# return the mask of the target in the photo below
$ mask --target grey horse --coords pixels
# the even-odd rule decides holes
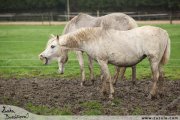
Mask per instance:
[[[65,29],[64,27],[63,35],[68,33],[73,32],[81,28],[90,27],[102,27],[105,29],[113,29],[123,31],[129,30],[137,27],[138,26],[135,20],[129,16],[125,14],[121,13],[114,13],[110,14],[100,17],[93,17],[87,14],[80,13],[80,14],[76,16],[66,24]],[[59,52],[58,57],[59,73],[63,74],[64,72],[64,64],[67,62],[68,58],[68,50],[64,50],[60,49]],[[81,51],[76,51],[76,52],[80,67],[82,79],[81,85],[84,85],[85,79],[85,72],[84,65],[83,52]],[[120,79],[123,79],[126,68],[122,66],[120,71],[120,67],[115,67],[114,84],[115,84],[118,78],[119,74],[119,73],[121,70]],[[46,48],[40,55],[39,54],[40,58],[45,60],[45,64],[46,64],[50,63],[48,62],[53,58],[48,55],[48,48]],[[89,66],[90,74],[90,78],[93,82],[94,79],[93,68],[93,59],[88,55]],[[132,66],[132,81],[136,82],[135,81],[136,77],[136,67],[134,66]],[[101,78],[102,80],[102,75]]]

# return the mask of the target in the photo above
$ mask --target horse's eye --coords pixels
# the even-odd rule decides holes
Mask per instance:
[[[52,45],[51,44],[51,48],[54,48],[56,46]]]

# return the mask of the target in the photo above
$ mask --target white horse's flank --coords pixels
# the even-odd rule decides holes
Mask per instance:
[[[150,97],[156,96],[157,92],[157,88],[163,86],[158,84],[158,80],[163,81],[163,75],[162,66],[168,62],[170,55],[170,40],[168,35],[166,31],[160,28],[156,27],[148,26],[141,27],[126,31],[119,31],[111,29],[106,30],[102,28],[84,28],[60,37],[53,42],[58,46],[67,49],[74,49],[84,51],[90,56],[98,61],[99,64],[103,73],[103,93],[107,92],[109,88],[106,83],[109,83],[110,89],[110,98],[113,98],[114,89],[112,83],[111,77],[108,68],[108,63],[121,67],[126,67],[133,66],[140,62],[140,61],[146,57],[149,59],[152,71],[153,77],[153,84],[152,88],[150,92]]]
[[[80,14],[76,16],[70,21],[67,24],[64,29],[63,34],[66,34],[77,30],[78,29],[86,27],[103,27],[104,29],[108,29],[125,30],[129,30],[137,27],[137,24],[134,19],[127,15],[122,13],[115,13],[107,15],[100,17],[93,17],[89,15],[85,14]],[[59,68],[59,72],[62,73],[64,72],[64,65],[67,61],[68,57],[68,50],[60,50],[59,55],[58,62]],[[82,81],[81,85],[84,83],[85,79],[85,73],[83,56],[83,52],[81,51],[76,51],[77,56],[79,63],[81,71]],[[93,70],[93,59],[89,56],[88,55],[89,65],[90,75],[90,79],[92,80],[94,79]],[[116,73],[114,77],[115,81],[118,79],[119,71],[120,73],[120,68],[118,67],[116,67]],[[45,58],[47,58],[46,55],[47,51],[44,51],[39,55]],[[134,82],[135,80],[135,67],[133,67],[133,73],[132,78]],[[124,68],[123,67],[121,74],[121,80],[123,77],[124,73],[126,69]]]

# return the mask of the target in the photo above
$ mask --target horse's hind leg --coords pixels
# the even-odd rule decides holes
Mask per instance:
[[[132,66],[132,83],[135,84],[136,82],[136,66]]]
[[[85,79],[85,71],[84,66],[83,53],[80,51],[76,51],[77,57],[77,58],[79,62],[81,73],[82,80],[81,85],[82,87],[84,85]]]
[[[103,82],[103,71],[101,69],[100,78],[101,82]]]
[[[113,84],[116,85],[118,78],[120,70],[120,67],[116,66],[115,67],[115,73],[113,79]]]
[[[120,80],[125,80],[124,78],[125,70],[126,72],[126,67],[121,67],[120,70]]]
[[[163,67],[160,63],[159,65],[159,84],[158,82],[159,94],[162,95],[163,95],[164,87],[164,76]]]
[[[114,77],[113,84],[116,85],[118,79],[119,73],[120,75],[120,80],[124,80],[124,76],[126,69],[126,67],[121,67],[115,66],[115,70],[116,70]]]
[[[126,69],[126,67],[121,67],[121,68],[116,66],[115,68],[116,72],[114,76],[114,79],[113,84],[115,85],[117,81],[119,74],[120,71],[120,79],[123,80],[124,80],[124,76]],[[136,80],[136,66],[132,66],[132,83],[135,84]]]
[[[93,84],[94,82],[94,78],[93,65],[93,60],[88,54],[88,58],[89,64],[88,66],[90,71],[90,78]]]
[[[159,62],[155,62],[154,60],[151,60],[151,67],[153,78],[153,83],[150,93],[148,97],[151,99],[154,97],[156,97],[158,88],[157,85],[157,84],[159,77]]]

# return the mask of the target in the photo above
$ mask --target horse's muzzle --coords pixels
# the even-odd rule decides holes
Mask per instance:
[[[44,57],[45,62],[44,63],[46,66],[48,63],[48,58],[46,57]]]
[[[44,65],[47,65],[48,63],[48,58],[43,56],[44,55],[39,55],[40,61],[41,59],[44,63]]]

